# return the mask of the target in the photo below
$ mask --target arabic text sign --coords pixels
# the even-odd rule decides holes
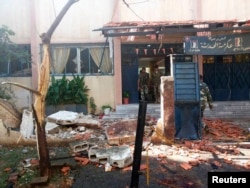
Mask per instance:
[[[202,37],[188,36],[184,38],[184,50],[186,54],[194,54],[213,55],[234,54],[250,53],[250,34],[240,34],[236,35],[223,35],[210,37],[204,36]]]

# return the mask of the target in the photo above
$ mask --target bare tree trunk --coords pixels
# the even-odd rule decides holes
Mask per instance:
[[[38,87],[37,91],[17,83],[9,82],[4,82],[4,84],[11,84],[26,89],[30,91],[34,94],[34,103],[32,106],[34,112],[35,120],[36,118],[37,147],[39,159],[40,171],[40,176],[51,176],[51,166],[50,162],[48,149],[47,144],[45,128],[45,100],[47,93],[49,85],[50,77],[50,69],[51,61],[50,56],[51,58],[50,51],[50,41],[53,33],[64,16],[73,3],[74,3],[80,0],[68,0],[67,4],[63,8],[50,27],[47,32],[42,34],[41,36],[43,47],[43,58],[42,62],[38,71]]]
[[[37,124],[36,126],[37,134],[37,147],[39,158],[40,172],[40,176],[50,176],[51,174],[51,166],[50,162],[48,149],[47,145],[45,127],[45,100],[47,93],[49,85],[50,75],[50,66],[51,62],[50,55],[50,43],[51,37],[56,28],[66,13],[73,3],[77,2],[79,0],[69,0],[46,33],[42,33],[41,37],[43,45],[43,59],[41,64],[40,67],[38,77],[39,75],[38,82],[38,90],[39,94],[36,94],[35,97],[33,108],[34,113]]]
[[[45,123],[46,122],[41,122],[43,123],[42,125],[38,124],[37,124],[36,128],[37,138],[37,146],[39,157],[40,176],[51,176],[51,167],[49,155],[46,138]],[[34,113],[35,114],[35,118],[36,122],[40,122],[38,120],[37,114],[35,113]],[[33,110],[34,111],[35,111],[34,106],[32,106]]]

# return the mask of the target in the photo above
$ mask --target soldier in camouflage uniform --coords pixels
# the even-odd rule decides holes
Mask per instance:
[[[154,95],[155,103],[160,103],[160,86],[162,73],[159,70],[158,65],[155,65],[154,70],[154,72],[152,74],[151,80],[153,87]]]
[[[204,76],[200,75],[200,100],[201,116],[201,123],[204,129],[206,126],[203,122],[202,120],[204,111],[207,105],[207,103],[211,111],[212,107],[213,109],[213,104],[212,97],[210,93],[209,88],[205,82],[203,82],[203,77]]]
[[[147,100],[148,91],[149,81],[149,75],[146,71],[146,68],[144,67],[143,66],[139,75],[138,84],[138,91],[140,92],[141,100]]]

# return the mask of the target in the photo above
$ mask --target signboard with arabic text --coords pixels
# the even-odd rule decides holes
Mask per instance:
[[[203,36],[199,37],[193,36],[186,36],[184,39],[184,53],[187,54],[192,54],[213,55],[233,54],[237,54],[250,53],[250,34],[236,34],[232,35],[228,35],[208,36]]]

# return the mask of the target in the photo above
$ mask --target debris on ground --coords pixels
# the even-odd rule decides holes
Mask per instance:
[[[233,122],[226,121],[221,119],[212,119],[214,120],[208,119],[204,119],[204,122],[207,126],[207,130],[205,136],[204,134],[204,139],[207,139],[215,141],[215,140],[220,141],[218,140],[225,141],[231,140],[235,141],[239,141],[246,140],[247,138],[247,130],[242,129],[237,123]]]
[[[169,173],[173,175],[181,171],[192,171],[204,164],[209,166],[213,170],[225,168],[225,166],[229,165],[246,170],[250,170],[250,153],[249,132],[248,127],[243,128],[235,122],[218,119],[204,119],[207,129],[202,131],[202,140],[179,140],[167,145],[161,144],[152,144],[151,139],[157,122],[155,118],[151,117],[147,117],[145,122],[143,143],[142,160],[140,171],[145,174],[150,173]],[[107,120],[92,116],[68,112],[72,115],[67,115],[67,110],[53,115],[47,118],[46,127],[46,131],[48,143],[52,146],[55,140],[56,145],[63,143],[70,151],[65,158],[67,159],[71,158],[79,166],[93,165],[95,167],[103,169],[103,172],[111,172],[120,169],[124,172],[132,171],[133,152],[136,133],[137,119],[123,119]],[[22,168],[18,171],[13,172],[12,167],[7,167],[2,171],[9,174],[8,181],[15,184],[22,176],[39,167],[39,160],[33,157],[25,158],[21,161]],[[172,177],[172,180],[168,179],[157,180],[158,184],[171,187],[174,183],[178,182],[187,187],[194,187],[195,182],[189,179],[186,182],[178,181],[184,177]],[[72,175],[75,167],[63,163],[60,165],[60,173],[67,179],[67,183],[72,185],[73,181]],[[8,136],[6,128],[1,124],[1,135],[9,137],[16,135],[12,132],[18,133],[18,137],[22,136],[19,131],[11,130],[10,135]],[[58,153],[53,149],[49,151],[51,160],[57,161]],[[27,140],[35,140],[35,134],[22,139]],[[146,163],[146,158],[150,158],[150,162]],[[149,164],[154,162],[154,167]],[[39,182],[39,180],[32,183]]]
[[[110,125],[106,127],[106,132],[107,140],[110,145],[115,145],[126,144],[130,143],[130,144],[135,142],[136,129],[137,125],[137,120],[123,120],[121,121],[115,122]]]

